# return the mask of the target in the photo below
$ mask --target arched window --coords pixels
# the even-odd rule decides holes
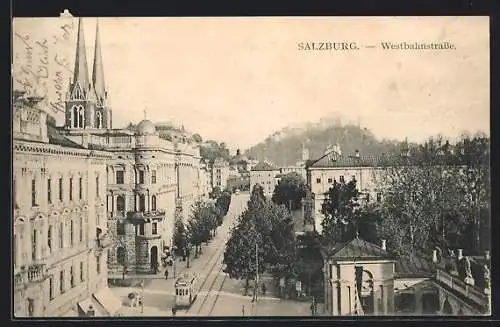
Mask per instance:
[[[83,128],[84,126],[84,119],[85,121],[84,114],[84,110],[83,106],[79,106],[78,113],[78,126],[79,128]]]
[[[101,129],[102,127],[102,116],[101,112],[97,112],[96,115],[96,128]]]
[[[117,248],[117,263],[123,265],[125,264],[125,249],[121,246]]]
[[[78,115],[78,110],[77,106],[73,106],[71,112],[71,126],[75,128],[77,128],[79,126],[78,121],[79,113]]]
[[[118,195],[116,201],[117,211],[125,211],[125,197],[122,195]]]
[[[154,194],[151,198],[151,209],[152,211],[156,211],[156,197]]]

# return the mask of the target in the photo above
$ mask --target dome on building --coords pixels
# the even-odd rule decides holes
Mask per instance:
[[[149,120],[143,120],[137,125],[136,131],[140,134],[153,134],[156,132],[156,128],[154,124],[154,123]]]

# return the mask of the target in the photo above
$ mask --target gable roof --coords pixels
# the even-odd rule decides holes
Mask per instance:
[[[368,155],[364,156],[339,156],[333,157],[332,161],[332,157],[326,156],[312,163],[309,163],[309,167],[373,167],[382,166],[384,162],[386,162],[388,158],[383,155],[373,156],[375,155]]]
[[[395,263],[395,278],[402,278],[406,277],[410,278],[421,277],[431,277],[435,274],[437,266],[432,261],[432,259],[428,258],[422,254],[416,254],[412,255],[408,254],[404,254],[399,256]]]
[[[346,260],[390,260],[395,259],[389,255],[387,251],[376,245],[359,238],[358,236],[352,240],[346,243],[341,243],[337,244],[330,249],[327,254],[329,258],[334,259],[339,261]]]
[[[280,169],[276,168],[265,162],[259,162],[258,164],[254,166],[251,170],[254,171],[276,171]]]

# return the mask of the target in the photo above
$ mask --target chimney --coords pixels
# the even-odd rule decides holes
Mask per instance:
[[[463,249],[457,249],[458,252],[457,259],[460,260],[463,258]]]
[[[359,149],[358,151],[356,148],[355,153],[355,157],[358,158],[360,157]]]
[[[437,263],[438,259],[437,258],[437,250],[435,249],[434,248],[433,253],[432,259],[433,263]]]
[[[384,250],[385,252],[386,248],[386,240],[384,239],[381,240],[382,245],[381,246],[382,250]]]
[[[486,260],[490,260],[490,252],[491,251],[487,250],[485,252],[485,258]]]

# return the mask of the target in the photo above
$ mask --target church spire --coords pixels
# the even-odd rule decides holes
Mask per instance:
[[[87,90],[89,86],[88,65],[87,66],[85,41],[84,37],[83,28],[82,18],[79,18],[78,28],[77,45],[76,57],[75,61],[74,78],[73,83],[78,83],[83,90]]]
[[[100,39],[99,34],[99,22],[97,21],[96,27],[95,50],[93,66],[93,73],[92,80],[95,90],[97,96],[101,103],[106,97],[105,91],[104,74],[102,58],[101,51]]]

